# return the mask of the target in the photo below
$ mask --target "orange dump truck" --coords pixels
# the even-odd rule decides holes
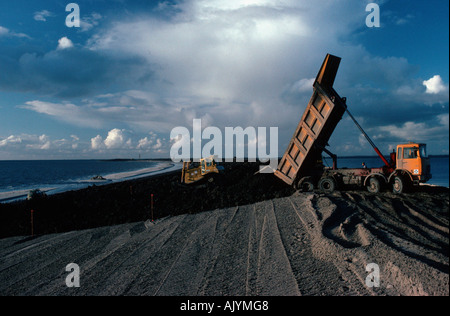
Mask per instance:
[[[275,175],[286,183],[304,191],[311,191],[316,187],[324,192],[329,193],[342,186],[350,184],[364,186],[371,192],[376,193],[387,186],[391,186],[394,193],[402,193],[413,185],[428,181],[431,177],[429,159],[426,153],[426,144],[410,143],[397,146],[397,151],[390,154],[389,163],[347,109],[346,99],[340,97],[333,87],[334,82],[341,59],[328,53],[313,85],[313,94],[288,146],[278,165]],[[337,157],[326,148],[328,141],[346,111],[366,138],[384,163],[381,168],[363,168],[341,169],[337,168]],[[322,155],[324,151],[333,158],[333,168],[325,168],[322,162]]]

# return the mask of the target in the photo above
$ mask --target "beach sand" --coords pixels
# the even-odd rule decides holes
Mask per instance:
[[[449,295],[449,197],[447,188],[422,186],[416,191],[398,196],[388,192],[373,195],[362,190],[348,189],[330,194],[295,192],[271,174],[254,174],[258,167],[255,163],[225,164],[226,174],[212,182],[194,186],[181,186],[179,172],[59,194],[39,200],[0,204],[0,221],[2,237],[0,241],[0,295],[187,295],[191,296],[214,295],[256,295]],[[81,287],[69,288],[65,285],[66,265],[73,262],[81,268]],[[36,236],[30,237],[30,211],[33,207]],[[373,270],[365,270],[370,267],[379,269],[379,287],[373,286]],[[154,194],[153,222],[151,216],[150,194]]]

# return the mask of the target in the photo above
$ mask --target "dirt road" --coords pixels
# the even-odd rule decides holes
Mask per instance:
[[[238,295],[449,295],[449,243],[448,201],[442,201],[442,210],[436,209],[436,205],[426,206],[428,201],[397,198],[388,193],[376,196],[361,192],[350,191],[326,196],[315,193],[296,193],[291,196],[245,205],[192,214],[165,217],[154,222],[143,222],[33,237],[11,237],[0,240],[0,295]],[[64,268],[70,263],[76,263],[80,268],[80,287],[67,287],[65,281],[69,273]],[[374,262],[379,268],[380,287],[368,287],[365,280],[369,274],[365,266]]]

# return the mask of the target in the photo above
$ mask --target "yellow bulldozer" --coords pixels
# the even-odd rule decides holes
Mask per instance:
[[[220,173],[224,170],[223,166],[219,166],[215,160],[215,156],[213,155],[208,157],[200,159],[200,162],[194,163],[190,161],[183,161],[182,174],[181,179],[181,183],[187,184],[191,184],[199,181],[208,177],[208,181],[212,181],[213,179],[211,175]]]

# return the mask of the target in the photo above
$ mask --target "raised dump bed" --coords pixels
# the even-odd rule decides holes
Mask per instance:
[[[341,58],[328,54],[327,55],[317,76],[313,86],[314,91],[306,109],[285,152],[278,165],[275,175],[288,184],[297,186],[299,179],[324,170],[316,167],[321,161],[322,154],[335,128],[341,119],[346,109],[345,99],[341,98],[332,87],[334,82]]]

